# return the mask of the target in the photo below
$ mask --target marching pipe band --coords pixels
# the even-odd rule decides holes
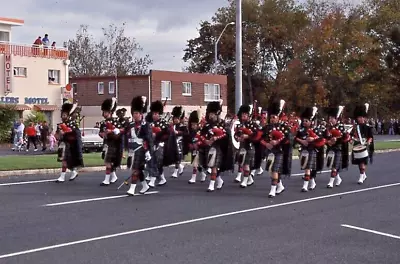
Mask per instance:
[[[188,184],[195,184],[200,173],[200,183],[210,179],[207,191],[221,190],[224,184],[222,177],[223,172],[233,172],[236,164],[240,170],[234,181],[240,183],[240,187],[245,188],[253,185],[255,174],[263,174],[262,161],[265,161],[265,169],[272,179],[268,197],[272,198],[284,192],[283,176],[291,176],[293,151],[298,145],[300,168],[304,171],[302,192],[307,192],[316,188],[316,175],[326,167],[331,171],[327,188],[341,185],[343,180],[339,174],[349,167],[349,159],[358,166],[360,175],[357,183],[362,184],[367,178],[366,173],[367,165],[373,161],[374,143],[372,129],[366,122],[369,108],[368,104],[356,106],[353,114],[356,124],[348,130],[341,121],[345,106],[324,108],[308,107],[302,111],[299,121],[293,114],[288,117],[285,113],[285,100],[272,102],[267,109],[257,106],[257,100],[251,105],[242,105],[235,118],[221,119],[222,101],[208,103],[204,117],[200,117],[200,110],[190,112],[187,124],[184,123],[185,112],[181,106],[175,106],[169,114],[164,112],[166,101],[151,102],[147,113],[147,97],[139,96],[132,99],[131,106],[132,122],[124,117],[126,109],[119,110],[117,117],[113,117],[117,107],[116,98],[107,99],[102,103],[101,108],[104,119],[101,123],[99,134],[104,140],[102,156],[106,170],[105,178],[100,186],[107,186],[118,181],[116,169],[120,167],[124,148],[128,150],[127,168],[131,170],[131,174],[118,189],[124,184],[129,184],[128,194],[134,196],[139,180],[142,187],[139,193],[144,194],[151,188],[165,185],[167,181],[164,172],[164,167],[173,165],[175,168],[171,178],[176,178],[183,173],[182,161],[185,155],[190,154],[193,169]],[[58,124],[57,135],[60,140],[58,159],[62,164],[61,175],[55,182],[64,182],[67,169],[73,171],[69,181],[76,179],[79,167],[83,167],[81,133],[73,117],[78,105],[65,103],[61,109],[62,123]],[[327,118],[327,122],[316,123],[318,118]],[[349,158],[349,145],[354,144]]]

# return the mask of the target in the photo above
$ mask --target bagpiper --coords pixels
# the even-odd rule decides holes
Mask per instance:
[[[254,168],[251,173],[252,177],[256,174],[258,175],[262,175],[263,173],[262,162],[265,158],[265,147],[259,142],[261,141],[258,141],[254,143],[255,147],[255,155]],[[258,109],[257,121],[256,122],[262,130],[264,129],[267,124],[267,110],[263,110],[260,106]]]
[[[158,184],[160,186],[166,184],[166,179],[164,173],[164,147],[168,139],[169,135],[169,126],[166,120],[161,118],[164,112],[164,104],[160,101],[151,102],[150,109],[151,120],[150,125],[152,130],[152,134],[154,142],[154,151],[157,167],[157,174],[150,177],[149,185],[151,188],[155,187],[155,183],[158,178]]]
[[[261,127],[253,120],[251,119],[252,111],[251,106],[247,105],[242,105],[239,109],[237,115],[239,119],[240,124],[235,128],[235,133],[234,137],[240,144],[238,160],[238,164],[242,169],[243,173],[243,177],[242,181],[240,185],[243,189],[254,184],[253,175],[249,174],[254,167],[255,155],[255,142],[257,142],[261,139],[262,133]]]
[[[317,170],[323,167],[323,152],[319,153],[320,149],[325,145],[325,140],[321,131],[320,132],[314,124],[316,119],[316,115],[319,109],[315,106],[306,108],[301,115],[301,125],[295,137],[295,141],[300,144],[300,163],[301,169],[305,171],[303,179],[303,186],[301,190],[302,192],[306,192],[309,190],[314,190],[316,186],[316,182],[315,179],[317,174]],[[322,161],[318,158],[318,154],[322,156]]]
[[[336,107],[327,108],[325,111],[328,117],[328,121],[327,128],[325,135],[327,148],[326,155],[326,164],[327,168],[331,170],[331,174],[327,188],[333,188],[334,184],[339,187],[342,182],[342,180],[339,174],[341,170],[348,168],[349,162],[349,144],[350,136],[344,125],[341,121],[342,113],[343,115],[344,106],[340,106]]]
[[[172,130],[175,135],[176,139],[177,149],[177,154],[174,172],[173,173],[171,177],[176,178],[183,173],[184,165],[180,162],[182,162],[184,156],[183,149],[183,136],[188,133],[187,132],[187,127],[183,124],[183,120],[185,115],[185,110],[184,112],[182,106],[175,106],[172,111],[171,113],[172,117]]]
[[[206,122],[201,131],[201,137],[200,135],[201,142],[204,146],[206,160],[203,160],[202,167],[210,169],[210,182],[207,191],[212,193],[215,189],[215,182],[217,185],[217,190],[221,190],[224,183],[220,174],[221,168],[223,168],[223,160],[224,156],[222,143],[227,143],[222,140],[228,136],[225,129],[222,125],[219,117],[222,111],[222,107],[220,102],[211,102],[207,104],[206,115]]]
[[[154,154],[153,138],[150,125],[145,119],[143,115],[146,111],[146,97],[142,96],[137,96],[132,99],[131,106],[131,112],[133,119],[130,123],[126,132],[126,135],[128,139],[128,158],[127,167],[132,171],[130,187],[127,194],[134,197],[138,179],[141,183],[142,187],[140,194],[146,193],[150,187],[145,179],[144,172],[146,163],[149,162]]]
[[[374,149],[374,145],[373,128],[367,124],[366,119],[368,115],[369,104],[367,103],[363,105],[357,105],[354,110],[354,119],[357,121],[353,128],[352,133],[353,146],[352,153],[352,165],[358,165],[359,169],[360,176],[357,184],[363,184],[366,179],[367,179],[366,170],[369,161],[372,162],[373,158]]]
[[[206,180],[207,175],[204,168],[201,165],[200,161],[205,159],[203,148],[205,147],[201,143],[200,136],[200,132],[201,128],[199,123],[200,121],[199,115],[199,111],[192,111],[189,116],[188,123],[188,132],[185,142],[189,151],[191,155],[192,173],[191,179],[187,182],[190,184],[194,184],[196,181],[197,175],[199,172],[201,176],[200,181],[203,182]]]
[[[107,186],[116,182],[118,178],[116,174],[116,170],[121,164],[123,152],[122,136],[124,132],[124,125],[119,122],[118,118],[112,116],[116,110],[117,106],[117,102],[116,98],[112,98],[104,100],[101,106],[102,115],[104,119],[100,124],[100,129],[99,136],[104,139],[102,155],[106,169],[104,181],[99,185],[103,186]]]
[[[282,175],[290,175],[291,171],[292,152],[291,135],[290,128],[286,122],[282,122],[279,118],[283,115],[283,110],[285,103],[284,99],[279,101],[271,103],[268,108],[268,114],[269,122],[263,129],[263,134],[261,144],[265,147],[266,165],[265,169],[269,172],[271,179],[271,188],[268,196],[272,198],[284,192],[285,188],[282,179]]]
[[[68,168],[71,172],[71,175],[69,181],[75,180],[78,176],[78,169],[84,166],[83,160],[82,149],[82,141],[81,132],[77,123],[72,117],[78,109],[78,104],[64,103],[61,109],[61,117],[62,121],[57,127],[56,135],[60,142],[60,145],[58,149],[58,161],[62,161],[61,176],[55,181],[58,183],[65,182],[66,172]]]

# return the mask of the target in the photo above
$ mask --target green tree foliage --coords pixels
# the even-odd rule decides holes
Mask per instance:
[[[369,102],[375,114],[384,115],[388,114],[393,110],[400,109],[399,99],[400,73],[400,34],[399,30],[400,12],[400,2],[396,0],[368,0],[358,5],[343,4],[339,1],[319,0],[298,1],[288,0],[243,0],[243,86],[245,103],[251,103],[254,98],[265,104],[272,98],[278,97],[286,100],[290,110],[315,103],[320,106],[336,105],[342,103]],[[214,72],[214,43],[227,23],[235,20],[235,1],[229,1],[227,6],[218,9],[212,19],[200,23],[199,36],[188,41],[183,59],[189,64],[187,70],[191,72]],[[235,44],[235,27],[228,27],[217,46],[220,63],[217,72],[228,75],[228,107],[234,110]]]
[[[10,140],[11,130],[13,126],[13,122],[14,122],[17,116],[17,112],[15,110],[13,106],[4,105],[0,105],[0,141],[1,143],[10,142]]]
[[[27,126],[31,123],[38,123],[42,122],[47,121],[46,115],[42,112],[37,111],[33,111],[28,115],[24,121],[25,126]]]

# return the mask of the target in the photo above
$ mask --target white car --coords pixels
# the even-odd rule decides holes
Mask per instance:
[[[85,152],[89,152],[94,151],[98,152],[102,151],[103,145],[103,140],[99,135],[100,128],[84,128],[82,130],[81,128],[83,151]]]

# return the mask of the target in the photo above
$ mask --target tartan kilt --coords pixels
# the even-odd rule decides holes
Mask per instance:
[[[159,146],[158,149],[155,150],[155,156],[157,163],[157,167],[158,169],[162,169],[164,164],[164,160],[163,162],[164,156],[164,146]]]
[[[121,165],[122,155],[123,153],[121,148],[120,141],[115,141],[107,143],[108,148],[106,154],[105,152],[104,162],[106,163],[110,163],[117,167]]]
[[[206,169],[208,168],[207,159],[207,155],[209,147],[201,147],[201,149],[200,147],[198,151],[199,159],[199,166],[201,166],[201,167]]]
[[[327,153],[330,151],[333,151],[334,153],[334,157],[332,167],[331,169],[335,169],[336,171],[340,171],[342,168],[342,151],[340,150],[328,150]]]
[[[177,146],[176,158],[178,162],[182,161],[183,157],[183,139],[178,142],[176,142]]]
[[[283,160],[284,162],[283,156],[284,156],[282,151],[276,151],[267,149],[264,153],[265,153],[266,158],[268,158],[268,155],[271,153],[275,154],[274,163],[272,164],[271,171],[277,173],[282,173],[283,165]],[[268,170],[268,168],[265,169]]]
[[[252,168],[254,167],[255,157],[255,150],[254,148],[250,148],[246,150],[246,152],[245,159],[243,164],[245,165],[249,165],[251,169]]]
[[[208,147],[206,150],[203,160],[204,163],[201,163],[203,166],[203,164],[206,166],[202,168],[208,168],[208,154],[211,148],[214,147],[216,149],[215,166],[213,166],[219,168],[221,166],[223,157],[223,154],[220,147],[221,146],[215,145],[214,146]],[[199,155],[199,161],[200,159],[201,155],[200,157]]]
[[[145,157],[145,152],[146,152],[144,148],[141,148],[136,151],[135,152],[133,157],[132,166],[132,170],[143,170],[146,162]]]
[[[308,163],[307,161],[306,169],[311,170],[317,170],[317,151],[314,149],[310,150],[306,150],[309,154]]]
[[[66,162],[67,166],[68,169],[71,170],[75,168],[83,167],[84,165],[82,155],[82,151],[79,150],[77,142],[70,142],[66,141],[65,144],[65,152],[63,161]]]

